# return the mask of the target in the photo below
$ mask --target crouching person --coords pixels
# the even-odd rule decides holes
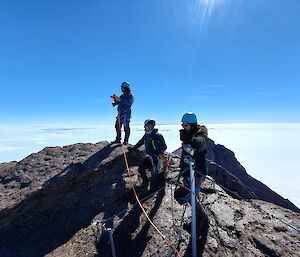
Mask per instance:
[[[183,115],[182,120],[182,125],[183,129],[180,130],[180,139],[182,142],[182,152],[180,166],[180,173],[183,178],[183,183],[185,187],[190,188],[190,177],[189,164],[185,162],[185,158],[192,158],[194,161],[194,166],[195,176],[191,179],[195,179],[195,192],[197,199],[196,208],[197,240],[197,256],[202,256],[206,242],[208,230],[209,222],[208,217],[205,211],[200,202],[200,190],[202,182],[204,181],[207,174],[206,158],[205,158],[207,151],[206,147],[207,135],[207,130],[205,126],[198,125],[196,115],[190,112]],[[184,188],[180,188],[176,190],[174,196],[177,201],[182,203],[187,200],[188,202],[190,199],[190,192]],[[184,256],[192,256],[189,252]],[[185,226],[190,230],[190,224]],[[186,251],[191,251],[190,247]]]
[[[164,138],[159,132],[158,134],[158,129],[154,128],[156,124],[155,120],[151,119],[147,119],[144,123],[144,127],[145,133],[143,137],[133,146],[132,151],[137,149],[144,144],[146,151],[146,157],[144,158],[139,166],[139,173],[142,179],[142,185],[147,188],[149,184],[149,178],[147,177],[146,170],[150,169],[152,172],[150,187],[150,191],[152,192],[165,185],[165,175],[161,168],[159,164],[160,164],[159,159],[163,157],[164,153],[167,148]]]

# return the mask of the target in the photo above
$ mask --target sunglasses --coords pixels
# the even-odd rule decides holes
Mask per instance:
[[[188,124],[182,124],[182,128],[183,127],[187,128],[191,126]]]

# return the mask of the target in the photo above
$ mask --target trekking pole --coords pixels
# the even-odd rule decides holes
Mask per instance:
[[[111,228],[108,228],[107,230],[109,234],[110,243],[111,247],[112,255],[114,257],[116,257],[115,246],[114,247],[113,233]]]
[[[196,207],[195,188],[195,176],[193,167],[194,163],[194,161],[192,157],[190,156],[186,156],[184,159],[185,162],[189,164],[190,174],[190,186],[191,196],[192,214],[192,257],[196,257],[197,255],[197,245],[196,218]]]

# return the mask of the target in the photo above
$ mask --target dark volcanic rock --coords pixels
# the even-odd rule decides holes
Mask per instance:
[[[222,145],[215,145],[215,147],[211,147],[213,154],[211,154],[215,157],[214,161],[234,175],[248,187],[252,190],[252,191],[257,197],[259,199],[270,202],[297,212],[300,212],[300,209],[298,208],[291,202],[289,200],[282,197],[278,194],[259,181],[252,177],[247,173],[245,169],[237,160],[233,152]],[[213,146],[214,142],[210,140],[210,144]]]
[[[174,256],[173,251],[147,221],[132,195],[132,185],[140,182],[136,173],[139,162],[145,154],[142,150],[128,153],[128,160],[131,172],[127,175],[121,147],[109,145],[106,141],[96,144],[79,144],[63,147],[46,148],[40,152],[29,156],[20,162],[0,165],[1,180],[0,185],[0,257],[33,257],[46,256],[50,257],[75,256],[111,256],[110,245],[107,244],[107,234],[103,229],[102,224],[113,228],[117,256]],[[205,180],[201,196],[201,200],[210,220],[207,241],[203,256],[298,256],[300,249],[300,214],[261,200],[253,200],[245,201],[246,198],[255,198],[252,191],[244,183],[222,166],[213,162],[209,162],[210,177]],[[181,227],[183,206],[172,200],[175,186],[169,182],[164,191],[160,191],[143,202],[144,209],[156,225],[170,241],[179,246],[182,256],[190,246],[190,234]],[[168,177],[174,177],[178,172],[178,158],[174,157],[174,162]],[[188,205],[184,219],[184,224],[190,220],[190,208]],[[140,196],[141,191],[138,185],[136,189]]]
[[[208,166],[208,175],[212,176],[219,185],[223,186],[224,190],[228,192],[226,193],[232,194],[233,197],[237,196],[244,199],[255,199],[257,198],[250,188],[249,188],[244,184],[235,176],[219,165],[213,162],[209,161],[207,162]]]
[[[241,182],[247,190],[251,191],[251,197],[245,195],[241,196],[247,199],[255,198],[270,202],[289,209],[294,211],[300,213],[300,209],[287,199],[284,198],[269,188],[264,184],[251,176],[247,173],[245,169],[238,161],[235,157],[234,152],[219,144],[215,145],[213,140],[209,139],[207,147],[208,149],[207,159],[208,161],[209,173],[214,172],[211,174],[214,178],[215,171],[214,173],[215,168],[210,164],[214,163],[218,165],[222,169],[228,173],[228,172],[238,179],[240,184]],[[172,153],[176,155],[181,155],[181,148],[180,148]],[[236,191],[235,186],[233,186],[233,191]],[[225,180],[227,176],[226,174]]]

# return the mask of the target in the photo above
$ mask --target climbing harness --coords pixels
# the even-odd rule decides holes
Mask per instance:
[[[166,175],[169,171],[171,166],[170,161],[170,156],[167,154],[163,154],[157,157],[158,161],[157,168],[158,174],[163,173]]]

